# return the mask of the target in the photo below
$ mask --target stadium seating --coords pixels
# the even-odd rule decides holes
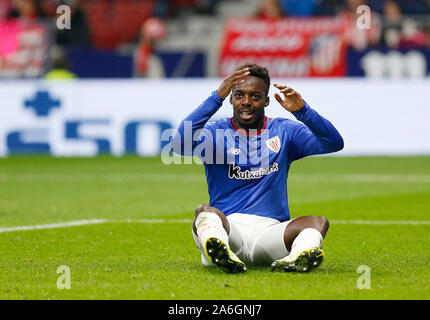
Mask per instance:
[[[143,22],[152,16],[155,2],[154,0],[146,0],[142,1],[130,0],[115,1],[103,0],[92,0],[90,1],[85,1],[84,6],[85,7],[92,34],[94,47],[100,49],[113,49],[124,43],[134,40]]]

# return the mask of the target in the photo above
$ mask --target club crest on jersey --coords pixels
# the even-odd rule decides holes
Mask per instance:
[[[272,138],[265,141],[266,144],[268,148],[272,151],[277,153],[280,151],[281,145],[280,139],[279,136],[276,136]]]

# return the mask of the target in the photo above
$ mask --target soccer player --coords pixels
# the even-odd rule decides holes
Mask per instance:
[[[181,124],[171,142],[174,152],[183,155],[198,155],[204,162],[210,200],[209,205],[203,204],[197,207],[192,225],[192,231],[195,242],[200,251],[203,265],[215,265],[229,273],[246,272],[246,265],[271,265],[271,271],[292,272],[307,272],[321,264],[325,255],[322,250],[323,240],[329,227],[329,221],[323,216],[306,216],[290,219],[287,194],[287,180],[289,167],[293,161],[310,155],[334,152],[343,149],[343,139],[333,125],[309,106],[295,90],[283,85],[273,84],[280,91],[274,95],[279,104],[287,111],[292,113],[300,122],[282,118],[269,118],[265,116],[265,109],[269,104],[270,77],[267,68],[254,64],[246,64],[239,67],[236,72],[225,78],[219,87],[195,110]],[[231,92],[230,101],[233,107],[233,117],[214,121],[208,121],[217,111]]]

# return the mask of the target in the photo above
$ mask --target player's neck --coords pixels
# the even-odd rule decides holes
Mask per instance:
[[[263,114],[263,117],[254,125],[247,127],[243,126],[233,117],[232,121],[233,123],[234,128],[238,131],[242,133],[248,134],[250,131],[253,132],[257,132],[258,135],[261,131],[261,130],[265,129],[266,123],[266,118]]]

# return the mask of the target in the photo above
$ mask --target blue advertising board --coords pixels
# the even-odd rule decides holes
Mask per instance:
[[[430,48],[412,49],[395,49],[371,48],[361,51],[349,48],[347,52],[347,76],[383,77],[410,78],[420,78],[430,75]]]

